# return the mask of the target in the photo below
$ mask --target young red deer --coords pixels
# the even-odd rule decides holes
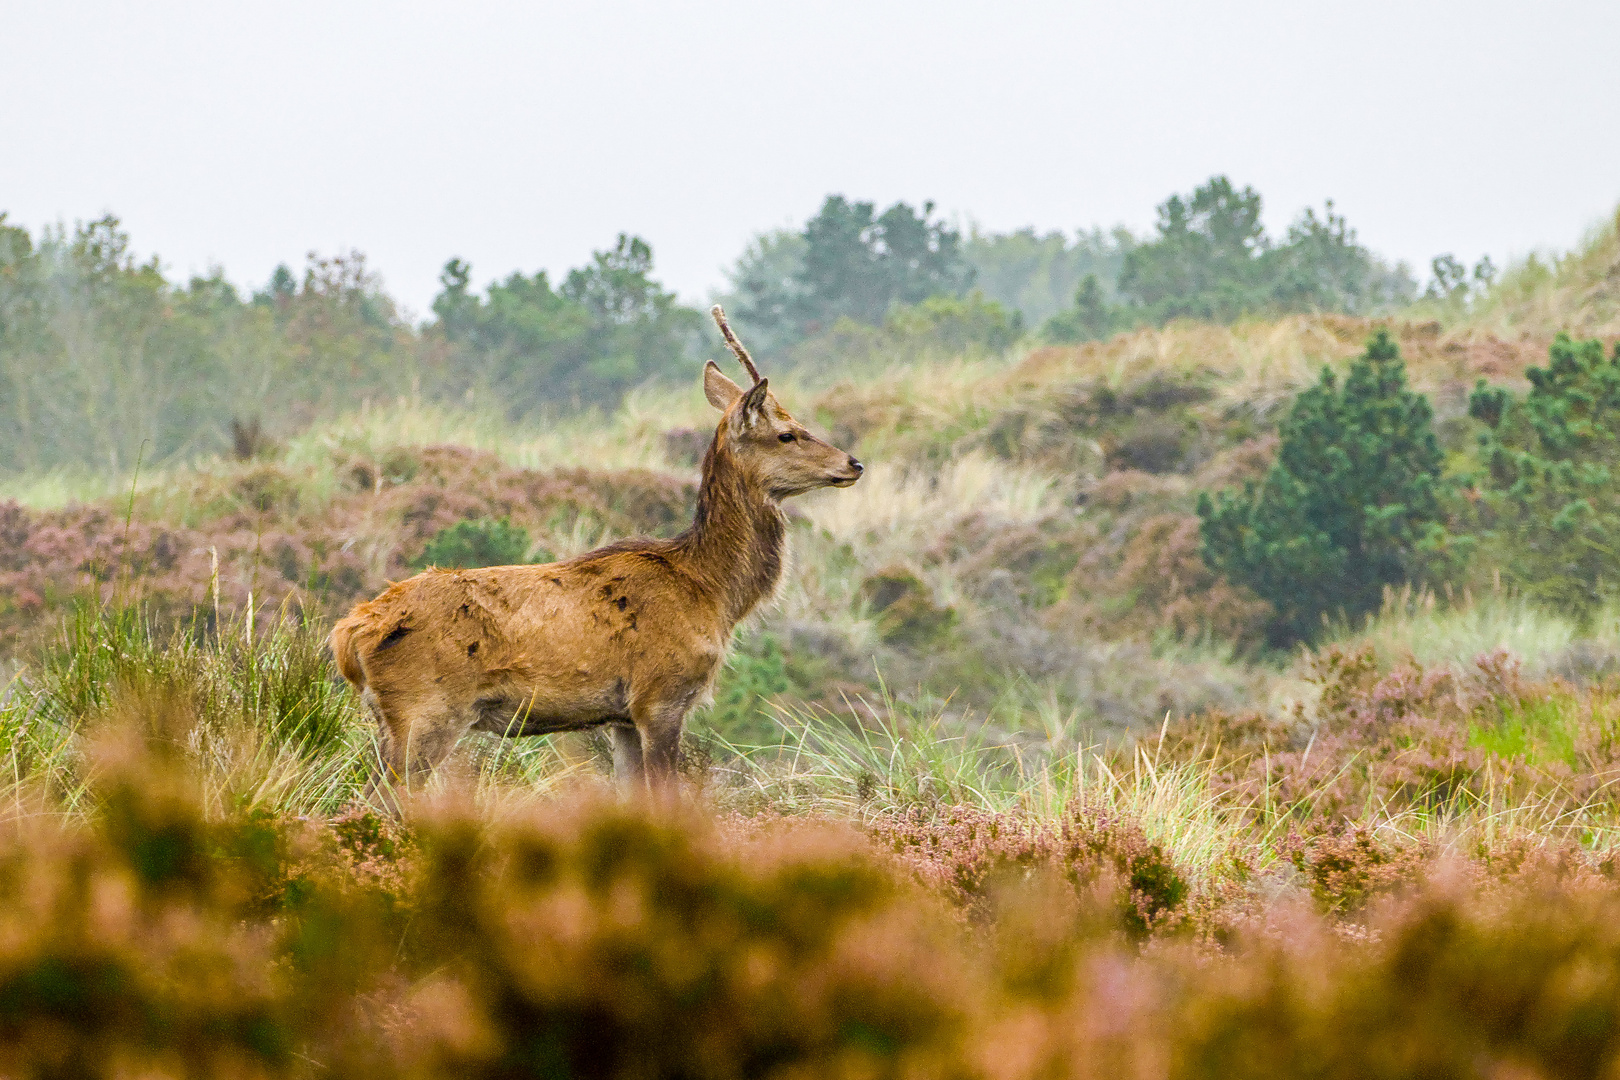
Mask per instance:
[[[532,735],[605,726],[611,731],[616,772],[625,785],[664,787],[674,782],[680,739],[687,713],[709,694],[736,625],[774,592],[782,572],[786,534],[780,500],[825,486],[852,486],[864,470],[859,460],[813,436],[779,405],[717,305],[712,313],[731,349],[754,381],[745,391],[708,362],[703,373],[706,399],[723,414],[704,461],[695,518],[690,528],[672,540],[629,539],[560,563],[465,570],[428,570],[359,605],[332,630],[331,645],[338,666],[379,724],[383,776],[374,776],[368,796],[383,780],[417,782],[441,762],[469,729],[504,735]]]

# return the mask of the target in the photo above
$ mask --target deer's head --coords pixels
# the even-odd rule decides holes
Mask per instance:
[[[855,457],[812,434],[782,407],[727,323],[718,304],[712,312],[733,352],[755,381],[745,390],[722,373],[712,360],[707,363],[704,373],[704,389],[708,402],[724,413],[716,437],[746,474],[776,500],[823,487],[849,487],[861,477],[864,467]]]

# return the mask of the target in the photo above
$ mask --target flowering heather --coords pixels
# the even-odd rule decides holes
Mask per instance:
[[[264,462],[217,478],[199,474],[185,492],[167,496],[185,502],[179,513],[154,495],[135,498],[131,515],[106,503],[33,513],[15,503],[0,504],[0,647],[13,645],[17,634],[43,621],[39,617],[89,595],[143,600],[154,615],[184,616],[196,610],[212,619],[215,584],[222,612],[244,610],[251,594],[256,609],[273,612],[289,598],[312,610],[338,610],[412,572],[410,565],[437,532],[459,521],[476,518],[506,518],[544,533],[580,528],[626,533],[672,531],[688,521],[696,492],[692,484],[641,470],[602,473],[576,468],[539,472],[509,468],[492,456],[452,446],[365,455],[333,452],[329,476]]]
[[[1297,819],[1324,822],[1361,818],[1370,807],[1385,813],[1408,810],[1434,813],[1531,807],[1550,819],[1569,812],[1614,821],[1616,780],[1620,777],[1620,687],[1609,681],[1576,684],[1555,676],[1532,680],[1522,677],[1517,659],[1503,649],[1479,655],[1471,665],[1425,668],[1410,660],[1381,671],[1370,646],[1351,649],[1334,645],[1310,658],[1310,677],[1320,691],[1313,709],[1297,704],[1289,714],[1206,714],[1172,722],[1159,749],[1167,759],[1208,761],[1215,786],[1231,797],[1288,809]]]
[[[330,822],[204,812],[195,776],[164,738],[111,729],[87,745],[95,810],[68,825],[14,819],[0,843],[0,1073],[18,1077],[926,1076],[1024,1080],[1040,1077],[1609,1076],[1620,1059],[1620,890],[1604,866],[1579,855],[1504,845],[1463,858],[1408,851],[1387,858],[1358,835],[1300,850],[1296,881],[1274,868],[1244,881],[1196,884],[1131,822],[1093,813],[1058,822],[986,813],[914,814],[860,831],[826,820],[647,811],[593,795],[513,807],[494,821],[452,793],[425,801],[398,827],[355,809]],[[1223,913],[1220,935],[1185,933],[1201,897]],[[1378,881],[1352,868],[1358,863],[1404,869]]]

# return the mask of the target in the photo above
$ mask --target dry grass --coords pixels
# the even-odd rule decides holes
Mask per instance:
[[[1577,337],[1620,337],[1620,207],[1613,216],[1592,229],[1574,251],[1563,254],[1532,254],[1508,266],[1490,291],[1460,321],[1461,329],[1507,337],[1524,335],[1545,336],[1559,329]]]

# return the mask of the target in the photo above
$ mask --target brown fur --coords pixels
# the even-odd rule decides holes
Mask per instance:
[[[779,500],[820,487],[852,485],[863,468],[853,457],[812,436],[779,405],[762,379],[745,393],[710,363],[705,370],[705,394],[723,414],[705,461],[695,520],[686,532],[670,540],[630,539],[557,564],[427,571],[358,606],[332,630],[331,645],[338,668],[357,689],[379,725],[384,770],[389,781],[420,779],[438,765],[467,730],[526,735],[607,726],[612,733],[616,770],[624,783],[666,785],[674,780],[680,737],[688,711],[710,692],[735,626],[775,590],[783,567],[787,531]]]

